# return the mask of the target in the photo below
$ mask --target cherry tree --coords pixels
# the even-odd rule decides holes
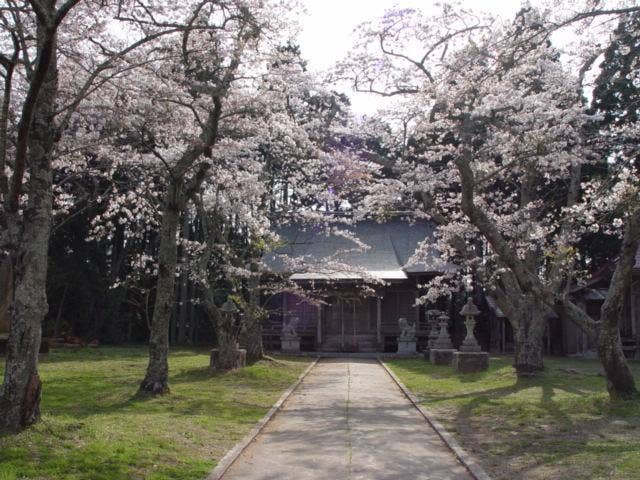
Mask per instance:
[[[296,48],[276,48],[265,74],[253,85],[251,100],[241,99],[251,108],[237,109],[243,113],[231,119],[235,148],[231,148],[227,137],[222,132],[221,147],[222,156],[216,163],[223,166],[219,173],[206,179],[196,205],[197,214],[203,223],[205,235],[201,248],[197,249],[190,271],[193,279],[201,288],[203,305],[213,324],[220,323],[221,317],[218,308],[220,291],[229,292],[244,312],[243,331],[248,361],[255,361],[263,355],[261,323],[266,317],[265,306],[271,296],[281,291],[300,291],[297,285],[287,279],[264,275],[263,255],[267,254],[281,242],[274,230],[283,222],[302,221],[319,206],[337,202],[341,189],[352,192],[342,179],[358,168],[359,160],[346,149],[339,149],[331,142],[349,132],[348,111],[339,96],[329,91],[305,69]],[[328,222],[331,217],[325,210],[322,221]],[[331,198],[326,197],[331,187],[335,187]],[[237,148],[240,138],[246,148]],[[286,258],[294,264],[296,259]]]
[[[105,145],[104,157],[146,166],[149,176],[160,184],[158,275],[151,328],[149,365],[140,389],[152,393],[168,392],[168,343],[170,318],[173,310],[178,248],[176,238],[180,228],[180,219],[185,213],[190,202],[197,200],[205,213],[216,204],[210,198],[222,199],[229,209],[216,214],[216,218],[231,219],[234,228],[241,224],[248,228],[260,230],[261,219],[253,205],[256,195],[262,195],[258,157],[262,136],[266,134],[265,118],[277,125],[277,111],[267,101],[268,88],[258,89],[260,81],[272,84],[266,77],[278,46],[286,44],[290,30],[288,6],[274,2],[269,4],[230,1],[202,4],[197,8],[180,12],[170,11],[171,16],[183,14],[182,22],[199,28],[185,30],[178,36],[164,39],[162,48],[157,50],[157,59],[135,72],[141,77],[132,82],[130,76],[122,76],[112,90],[120,105],[125,123],[107,126],[118,131],[123,141]],[[167,23],[159,13],[153,18],[156,24]],[[242,180],[235,191],[228,188],[238,179]],[[210,193],[223,190],[222,198]],[[286,141],[296,144],[288,136]],[[203,188],[208,195],[201,196]]]
[[[389,205],[403,198],[414,203],[414,207],[440,224],[441,250],[476,271],[493,290],[513,324],[517,339],[516,367],[525,374],[542,367],[541,340],[546,316],[552,310],[579,325],[596,343],[612,396],[634,394],[634,381],[621,349],[618,323],[637,243],[637,180],[622,166],[616,165],[606,179],[598,185],[583,185],[582,166],[600,160],[585,133],[593,119],[586,114],[581,95],[585,73],[594,60],[593,51],[580,57],[581,69],[573,70],[564,65],[549,39],[558,28],[607,14],[627,15],[634,7],[590,8],[587,4],[582,11],[561,12],[565,18],[525,6],[511,23],[444,5],[441,13],[427,18],[412,10],[392,11],[378,25],[366,24],[361,29],[361,40],[352,57],[339,67],[339,73],[354,80],[355,87],[387,96],[407,97],[401,122],[397,179],[383,180],[385,193],[369,199],[372,205]],[[576,246],[583,234],[596,227],[595,218],[612,221],[614,216],[625,225],[623,246],[600,320],[594,320],[572,302],[568,292],[576,278],[579,256]],[[488,249],[479,254],[472,239],[481,236]],[[451,278],[433,285],[432,296],[455,280]],[[405,141],[408,127],[413,143]]]
[[[0,123],[0,226],[0,248],[5,255],[3,260],[9,264],[12,297],[10,303],[11,326],[4,379],[0,400],[0,428],[18,430],[38,420],[41,384],[37,368],[38,351],[40,346],[40,325],[47,308],[45,285],[52,198],[51,158],[58,132],[53,121],[57,110],[58,68],[57,60],[59,31],[65,19],[79,2],[72,0],[59,4],[34,0],[30,2],[7,2],[7,8],[0,11],[3,78],[3,96]],[[12,118],[18,119],[14,126],[9,122]]]
[[[34,422],[39,417],[40,383],[37,368],[37,355],[41,338],[41,322],[47,310],[46,289],[47,260],[53,197],[52,166],[54,161],[71,166],[86,157],[86,152],[100,144],[104,130],[101,125],[113,108],[98,111],[87,107],[119,76],[156,60],[164,50],[163,38],[179,32],[205,30],[206,26],[178,21],[179,11],[170,2],[154,2],[153,7],[138,1],[99,2],[70,0],[62,3],[34,0],[24,2],[10,1],[0,12],[0,44],[2,48],[3,88],[0,141],[0,225],[0,249],[10,267],[11,285],[10,312],[11,328],[0,408],[2,426],[12,430],[18,430]],[[209,1],[184,6],[185,11],[205,11]],[[144,48],[148,56],[135,55]],[[181,20],[191,18],[183,14]]]

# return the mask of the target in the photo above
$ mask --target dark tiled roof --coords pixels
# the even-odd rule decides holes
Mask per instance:
[[[295,223],[282,226],[276,230],[284,243],[273,253],[266,255],[264,260],[268,270],[278,273],[292,272],[292,279],[355,279],[369,276],[383,280],[402,279],[407,278],[407,273],[432,273],[452,270],[453,266],[443,263],[439,258],[439,254],[433,250],[430,251],[426,262],[421,264],[411,264],[410,260],[419,244],[426,239],[433,240],[435,230],[433,224],[424,220],[411,222],[397,218],[380,223],[374,220],[363,220],[351,225],[340,224],[305,226]],[[328,233],[333,228],[340,230],[347,231],[368,247],[363,249],[354,241],[334,232]],[[303,260],[302,265],[293,269],[286,264],[285,257]]]

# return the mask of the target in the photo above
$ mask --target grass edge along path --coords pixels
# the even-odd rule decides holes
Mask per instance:
[[[447,366],[434,366],[422,359],[392,359],[385,362],[427,410],[431,412],[480,463],[495,480],[520,478],[535,480],[586,479],[629,480],[640,479],[640,400],[617,402],[609,401],[599,363],[593,360],[562,358],[546,358],[546,370],[536,379],[518,380],[513,372],[511,356],[492,357],[488,371],[470,374],[458,374]],[[640,363],[631,362],[636,376],[640,379]]]
[[[7,434],[0,436],[0,480],[45,479],[109,480],[164,479],[180,480],[204,478],[224,455],[231,448],[261,419],[287,388],[294,382],[310,363],[310,359],[280,357],[267,359],[240,370],[224,373],[213,373],[208,368],[208,352],[203,350],[181,349],[173,351],[170,357],[170,394],[159,397],[139,397],[137,389],[146,364],[147,352],[145,347],[117,348],[104,347],[96,350],[54,351],[41,361],[41,375],[43,380],[42,421],[16,436]]]

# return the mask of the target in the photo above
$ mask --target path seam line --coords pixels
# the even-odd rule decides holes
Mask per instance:
[[[302,382],[307,375],[319,361],[319,357],[316,357],[313,361],[291,386],[285,391],[267,413],[253,428],[248,434],[244,437],[230,450],[226,453],[211,473],[207,476],[205,480],[220,480],[225,473],[252,442],[281,408],[285,402]]]
[[[475,458],[466,452],[455,439],[429,411],[422,407],[418,398],[410,391],[406,387],[390,368],[378,357],[377,359],[380,364],[394,381],[405,396],[420,413],[443,441],[448,448],[452,451],[458,460],[469,472],[473,476],[475,480],[492,480],[491,478],[475,459]]]
[[[350,480],[352,477],[353,449],[353,433],[351,427],[350,417],[351,397],[351,372],[350,365],[351,364],[347,363],[347,394],[345,414],[346,425],[347,435],[348,459],[348,479]]]

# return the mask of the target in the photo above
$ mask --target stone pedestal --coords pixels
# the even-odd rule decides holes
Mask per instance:
[[[238,349],[226,351],[222,351],[219,349],[212,349],[210,355],[210,368],[214,370],[222,371],[240,368],[246,366],[246,349]]]
[[[300,338],[291,337],[289,338],[281,338],[281,351],[287,353],[300,353]]]
[[[487,369],[489,356],[487,352],[472,352],[458,351],[453,354],[453,358],[452,365],[455,370],[461,373],[468,373],[482,371]]]
[[[398,348],[397,353],[398,355],[409,356],[415,355],[417,351],[416,346],[416,338],[412,339],[398,339]]]
[[[457,351],[454,349],[444,349],[432,348],[429,352],[429,359],[432,364],[437,365],[451,365],[454,354]]]
[[[448,317],[443,314],[439,318],[440,331],[431,348],[429,348],[429,357],[425,353],[425,358],[435,365],[450,365],[453,357],[453,353],[456,351],[453,347],[447,330],[448,324]]]

